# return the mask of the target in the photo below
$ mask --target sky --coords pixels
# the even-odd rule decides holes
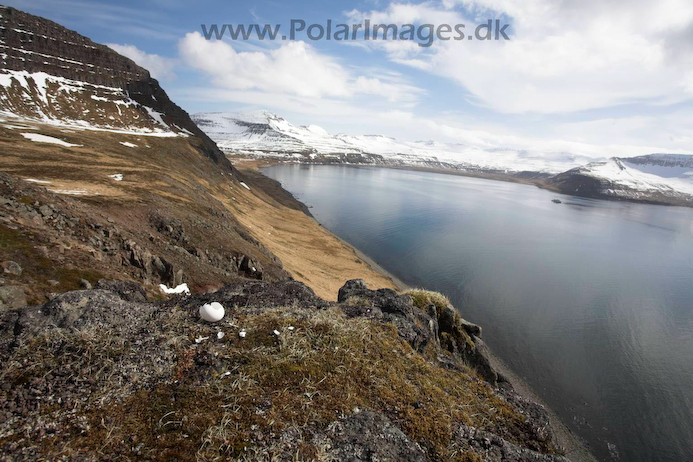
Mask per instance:
[[[590,157],[631,156],[658,152],[693,153],[693,0],[446,0],[421,2],[355,1],[226,1],[140,0],[103,1],[65,0],[6,0],[5,4],[51,19],[127,56],[149,70],[173,100],[189,112],[222,112],[271,111],[298,125],[319,125],[332,133],[381,134],[409,141],[432,140],[501,149],[507,148],[556,153],[571,153]],[[359,34],[354,41],[310,40],[303,31],[292,40],[261,40],[205,39],[201,25],[278,24],[287,36],[292,19],[312,24],[361,24],[367,19],[374,23],[423,25],[464,24],[466,36],[478,25],[492,19],[507,25],[508,40],[436,40],[426,48],[410,40],[365,40]]]

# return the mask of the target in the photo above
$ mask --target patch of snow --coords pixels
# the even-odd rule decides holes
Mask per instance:
[[[128,142],[120,142],[121,145],[132,148],[137,148],[138,146],[132,143]]]
[[[21,133],[22,136],[32,141],[40,143],[44,143],[55,144],[66,147],[79,147],[83,145],[69,143],[54,137],[33,133]]]
[[[240,338],[245,338],[247,334],[246,331],[240,331],[239,334],[238,334]]]
[[[51,184],[51,181],[47,181],[43,180],[34,179],[28,178],[30,179],[24,179],[24,181],[33,183],[44,184]]]
[[[119,182],[123,180],[123,174],[115,174],[111,175],[108,175],[108,177],[114,179],[114,180]]]
[[[164,284],[160,284],[159,286],[161,291],[166,294],[178,294],[185,293],[186,295],[190,295],[190,291],[188,287],[187,283],[183,283],[174,288],[169,288]]]
[[[217,339],[219,339],[219,340],[223,339],[225,335],[224,332],[218,332],[217,335]]]
[[[201,336],[195,339],[195,343],[199,344],[204,341],[209,339],[209,337],[203,337]]]
[[[49,191],[50,191],[57,194],[72,195],[80,196],[81,195],[87,195],[87,191],[85,190],[75,190],[55,189],[49,189]]]
[[[250,190],[250,189],[244,182],[240,182],[241,185],[248,190]]]
[[[273,332],[275,336],[279,336],[280,334],[281,333],[277,330],[274,330]]]
[[[162,114],[158,112],[153,109],[146,106],[143,106],[146,110],[151,118],[158,124],[164,128],[170,130],[170,127],[163,121]]]

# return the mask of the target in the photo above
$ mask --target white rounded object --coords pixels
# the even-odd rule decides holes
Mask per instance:
[[[209,304],[204,304],[199,310],[200,317],[204,320],[210,322],[215,322],[219,321],[224,317],[225,313],[224,307],[220,303],[216,302],[213,302]]]

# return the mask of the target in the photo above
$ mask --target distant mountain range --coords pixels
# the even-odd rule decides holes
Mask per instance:
[[[534,152],[512,149],[484,149],[473,146],[432,141],[407,142],[380,135],[332,135],[317,125],[296,126],[279,116],[266,111],[247,113],[200,113],[192,115],[192,119],[228,155],[245,156],[280,161],[321,164],[351,164],[434,169],[501,179],[530,181],[540,186],[562,193],[587,197],[693,206],[693,156],[678,154],[657,154],[628,158],[595,159],[563,152]]]
[[[528,171],[549,175],[562,172],[588,162],[589,158],[560,152],[542,153],[511,149],[484,149],[470,145],[432,141],[403,141],[380,135],[332,135],[317,125],[296,126],[281,117],[266,111],[248,113],[199,113],[192,116],[199,127],[215,140],[220,148],[228,153],[319,163],[332,163],[336,162],[411,166],[515,174]]]

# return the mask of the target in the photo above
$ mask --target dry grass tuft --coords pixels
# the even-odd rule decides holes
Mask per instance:
[[[412,297],[414,306],[424,310],[431,304],[435,305],[438,312],[451,304],[450,300],[444,295],[438,292],[430,291],[422,289],[411,289],[403,292],[403,295],[408,295]]]

